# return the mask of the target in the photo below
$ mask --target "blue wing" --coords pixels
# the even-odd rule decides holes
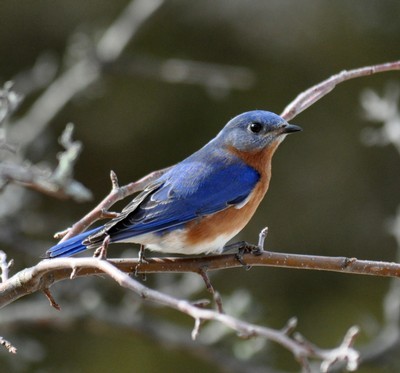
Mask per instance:
[[[121,216],[107,224],[104,231],[92,237],[108,234],[113,242],[124,240],[139,235],[151,232],[162,232],[179,227],[190,221],[205,215],[215,213],[233,205],[239,204],[247,198],[260,178],[260,173],[237,158],[217,158],[212,162],[196,157],[191,157],[177,165],[158,180],[156,186],[138,203],[134,201],[124,209]],[[90,237],[88,241],[93,241]]]

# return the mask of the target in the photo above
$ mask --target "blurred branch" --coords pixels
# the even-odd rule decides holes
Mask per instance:
[[[21,164],[17,162],[0,162],[0,188],[5,186],[9,182],[13,182],[22,185],[26,187],[57,198],[72,198],[79,202],[90,200],[92,196],[91,192],[79,182],[73,179],[73,170],[82,146],[80,142],[72,140],[73,125],[69,123],[60,138],[60,143],[66,150],[58,155],[59,162],[54,172],[47,168],[43,169],[25,162]]]
[[[0,150],[14,151],[14,158],[12,162],[1,161],[0,166],[0,188],[6,186],[9,182],[13,182],[48,195],[59,198],[73,198],[78,201],[85,201],[91,198],[91,192],[80,183],[73,179],[73,169],[82,146],[78,141],[72,141],[73,125],[68,125],[60,139],[61,146],[66,150],[59,155],[57,168],[53,171],[47,168],[43,169],[22,160],[21,154],[28,145],[41,134],[44,129],[58,113],[75,95],[88,87],[100,77],[100,68],[99,59],[109,62],[118,57],[139,28],[153,13],[162,4],[162,0],[134,0],[127,7],[105,32],[95,47],[95,57],[90,48],[85,49],[78,60],[73,62],[71,66],[49,84],[56,74],[57,70],[56,62],[51,57],[45,56],[39,59],[33,68],[16,76],[16,82],[21,92],[28,94],[48,84],[47,88],[41,94],[22,117],[6,129],[3,124],[16,109],[23,97],[12,91],[12,83],[6,83],[0,93]],[[12,138],[14,142],[18,143],[19,154],[16,153],[14,146],[7,142],[7,137]]]
[[[0,131],[1,129],[0,136],[0,143],[5,142],[5,131],[3,127],[5,122],[8,118],[17,108],[22,100],[22,96],[21,96],[12,90],[13,86],[13,82],[6,82],[2,88],[0,88]]]
[[[107,62],[114,60],[119,57],[130,40],[135,34],[139,28],[162,4],[162,0],[133,0],[121,14],[122,15],[113,22],[105,32],[95,47],[95,56],[88,51],[75,63],[52,82],[34,103],[22,119],[18,121],[14,122],[12,129],[14,133],[24,135],[19,137],[19,143],[23,147],[33,141],[43,130],[56,115],[75,95],[88,87],[100,78],[100,67],[97,58],[102,59]]]
[[[0,337],[0,345],[4,346],[9,352],[15,354],[17,351],[17,349],[8,341],[1,336]]]
[[[251,70],[245,67],[226,65],[189,60],[173,58],[162,60],[149,56],[140,56],[136,54],[132,57],[121,58],[117,61],[110,64],[104,64],[105,71],[117,74],[133,74],[158,79],[168,83],[177,84],[193,84],[202,86],[212,95],[219,98],[234,89],[241,90],[246,90],[251,88],[255,82],[255,75]]]
[[[179,326],[176,322],[164,320],[160,318],[148,317],[148,313],[142,308],[140,303],[133,303],[130,296],[124,298],[123,304],[109,305],[101,302],[101,307],[89,307],[84,305],[85,296],[81,292],[74,304],[64,307],[62,314],[54,312],[48,305],[35,299],[23,302],[23,306],[15,304],[2,311],[1,315],[0,326],[14,331],[24,327],[28,324],[39,324],[45,322],[47,326],[59,329],[71,328],[73,326],[79,327],[80,331],[84,327],[80,321],[86,318],[90,319],[90,326],[94,324],[98,334],[102,332],[102,337],[106,338],[109,331],[107,327],[139,335],[143,338],[150,339],[159,345],[164,346],[170,351],[174,350],[192,355],[217,367],[223,372],[238,373],[284,373],[259,363],[244,361],[237,358],[224,348],[214,343],[208,343],[202,338],[193,342],[184,326]],[[215,332],[215,323],[207,325]],[[19,354],[19,360],[24,359],[23,354]],[[241,340],[242,343],[248,343],[250,340]],[[23,352],[23,345],[18,349]]]
[[[101,78],[103,70],[118,71],[118,66],[124,65],[118,61],[126,47],[146,21],[159,9],[164,2],[163,0],[132,0],[121,13],[119,17],[106,29],[98,42],[84,46],[78,54],[78,58],[68,68],[52,81],[39,97],[35,101],[24,116],[12,124],[11,135],[18,139],[19,144],[23,148],[33,141],[47,126],[50,122],[72,98],[86,89]],[[144,61],[145,67],[141,66],[138,73],[147,75],[151,75],[168,82],[178,83],[198,84],[206,86],[211,92],[215,94],[231,89],[246,89],[254,83],[254,76],[250,70],[246,68],[174,59],[163,61],[152,59],[151,65]],[[23,85],[20,78],[17,84],[28,92],[33,90],[55,74],[56,68],[53,60],[46,58],[37,63],[37,68],[24,76],[30,79],[27,84]],[[51,73],[44,75],[42,66],[47,64]],[[128,68],[132,71],[137,63]]]
[[[12,260],[9,262],[7,262],[7,258],[5,252],[1,250],[0,251],[0,275],[1,283],[4,283],[8,280],[9,276],[9,269],[13,264],[13,260]]]
[[[277,330],[248,323],[228,315],[209,309],[199,308],[188,301],[175,298],[164,293],[148,288],[122,271],[111,261],[94,258],[61,258],[50,260],[43,260],[34,267],[28,268],[15,275],[5,283],[0,285],[0,305],[4,306],[23,295],[39,290],[47,290],[55,282],[59,281],[58,275],[62,274],[63,278],[72,278],[82,275],[82,270],[96,274],[105,273],[120,285],[134,292],[144,299],[172,308],[190,316],[196,321],[192,334],[193,339],[197,336],[201,323],[208,320],[218,321],[242,336],[251,337],[260,336],[277,343],[289,350],[304,367],[308,367],[308,360],[312,358],[322,360],[321,369],[328,370],[331,365],[338,362],[345,363],[348,370],[354,370],[358,363],[358,354],[352,347],[356,333],[355,329],[350,329],[339,347],[331,350],[321,349],[312,344],[297,334],[292,337],[296,322],[292,320],[283,330]]]
[[[399,106],[400,92],[400,87],[397,85],[389,85],[386,89],[384,95],[381,97],[375,92],[371,90],[365,90],[361,96],[361,104],[364,110],[365,115],[368,120],[382,123],[382,126],[378,128],[365,128],[362,133],[362,139],[365,144],[370,146],[375,145],[383,146],[386,145],[393,145],[399,154],[400,156],[400,110]]]
[[[28,69],[18,73],[11,79],[14,84],[14,89],[20,94],[25,97],[37,91],[46,87],[55,78],[58,71],[58,65],[56,57],[50,53],[46,52],[39,56],[32,67]]]
[[[130,2],[128,6],[123,10],[121,14],[106,31],[98,43],[96,49],[98,58],[104,62],[109,62],[117,59],[142,25],[147,20],[154,14],[164,2],[163,0],[135,0]]]

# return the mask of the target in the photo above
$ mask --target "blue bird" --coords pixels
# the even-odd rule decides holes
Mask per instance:
[[[87,249],[99,248],[106,238],[110,243],[123,242],[138,243],[147,249],[164,253],[175,253],[191,255],[214,253],[221,253],[226,243],[245,227],[253,215],[268,189],[271,176],[271,159],[278,146],[288,134],[302,130],[299,126],[290,124],[278,115],[267,111],[256,110],[243,113],[229,121],[216,137],[199,150],[173,167],[159,178],[150,184],[122,210],[119,216],[102,226],[75,236],[50,248],[46,253],[49,258],[73,255]]]

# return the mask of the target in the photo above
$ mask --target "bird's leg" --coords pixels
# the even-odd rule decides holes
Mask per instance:
[[[138,256],[138,263],[135,269],[135,277],[137,277],[139,273],[138,272],[140,265],[144,263],[148,263],[145,256],[145,247],[144,245],[140,245]],[[143,278],[145,281],[145,274],[143,274]]]
[[[148,263],[147,259],[146,261],[145,252],[145,247],[144,245],[140,245],[139,253],[138,254],[139,264]]]
[[[106,259],[107,257],[107,249],[110,242],[110,236],[108,235],[106,235],[101,245],[95,251],[93,257],[95,257],[101,259]]]

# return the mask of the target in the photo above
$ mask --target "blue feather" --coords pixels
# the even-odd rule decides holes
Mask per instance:
[[[56,245],[46,251],[46,257],[51,258],[69,256],[76,254],[87,249],[86,245],[83,245],[82,241],[89,236],[96,233],[104,227],[99,227],[88,231],[84,232],[78,235]]]

